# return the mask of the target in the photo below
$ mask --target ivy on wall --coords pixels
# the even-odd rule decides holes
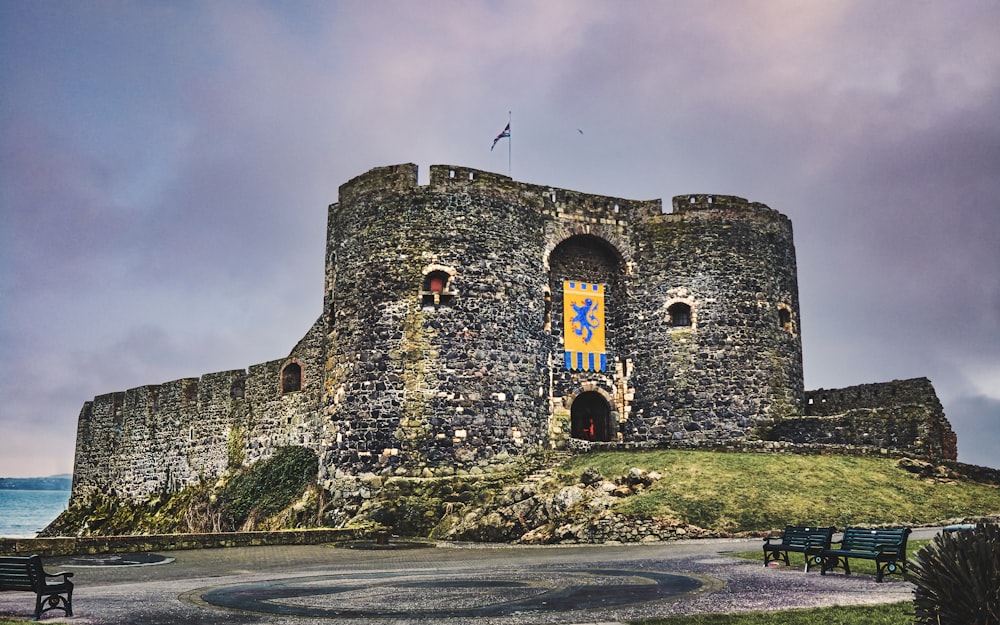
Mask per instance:
[[[313,450],[298,446],[286,446],[278,448],[270,458],[257,463],[235,476],[225,485],[219,498],[234,528],[242,527],[248,521],[266,518],[279,512],[301,497],[307,487],[315,483],[318,472],[318,457]]]

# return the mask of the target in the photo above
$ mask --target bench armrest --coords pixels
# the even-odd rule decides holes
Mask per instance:
[[[65,578],[73,577],[74,573],[72,572],[62,571],[54,573],[43,572],[46,577],[55,577],[62,576]]]

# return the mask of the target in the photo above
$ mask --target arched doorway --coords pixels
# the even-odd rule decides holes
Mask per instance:
[[[573,401],[571,407],[571,437],[591,441],[610,441],[612,436],[611,415],[611,409],[606,399],[599,393],[595,391],[587,391],[577,396]]]

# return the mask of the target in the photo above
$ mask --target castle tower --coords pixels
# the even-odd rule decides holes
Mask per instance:
[[[338,204],[330,207],[326,282],[329,343],[325,408],[335,430],[325,462],[360,471],[399,466],[468,466],[539,444],[545,429],[547,367],[543,328],[542,218],[537,201],[508,179],[483,172],[441,166],[432,168],[430,185],[418,188],[416,165],[379,168],[342,185]]]
[[[632,239],[639,258],[633,279],[634,291],[632,349],[636,362],[634,377],[635,399],[627,436],[636,440],[720,440],[749,436],[755,427],[781,418],[802,414],[804,397],[796,262],[790,220],[765,206],[732,196],[692,195],[675,197],[671,214],[647,214],[636,221]]]
[[[472,466],[538,446],[576,446],[607,442],[699,442],[749,437],[758,424],[802,412],[803,390],[795,257],[790,220],[765,206],[728,196],[682,196],[666,214],[659,201],[633,201],[520,183],[495,174],[451,166],[432,166],[429,185],[419,187],[414,164],[375,169],[341,186],[339,202],[330,207],[326,279],[327,354],[323,406],[330,427],[323,462],[350,472]]]

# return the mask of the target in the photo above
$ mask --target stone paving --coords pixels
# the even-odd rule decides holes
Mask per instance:
[[[474,545],[442,545],[432,548],[351,549],[328,546],[257,547],[169,552],[162,555],[175,560],[156,565],[87,567],[69,566],[69,559],[47,559],[46,569],[73,569],[76,586],[72,619],[49,612],[42,621],[108,625],[140,623],[153,625],[202,624],[374,625],[478,623],[484,625],[605,624],[655,616],[776,610],[822,606],[885,603],[912,599],[912,587],[897,577],[878,584],[871,575],[820,574],[782,566],[765,568],[761,563],[732,557],[729,553],[760,548],[760,540],[693,540],[667,543],[533,547]],[[34,599],[27,593],[0,593],[0,617],[30,618]],[[928,538],[935,530],[918,530],[913,538]]]

